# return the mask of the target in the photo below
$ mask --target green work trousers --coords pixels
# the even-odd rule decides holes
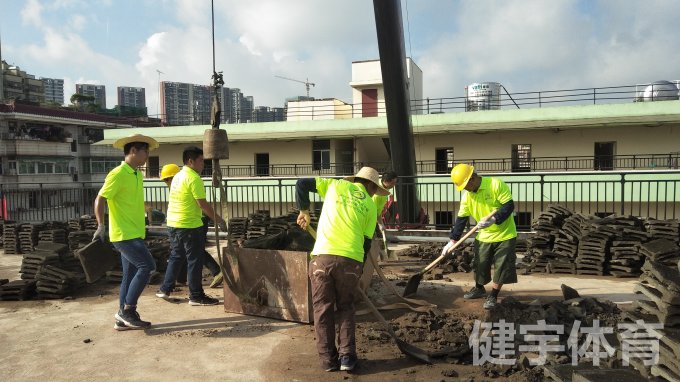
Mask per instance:
[[[499,242],[489,243],[481,242],[475,239],[475,255],[473,261],[473,269],[475,273],[475,282],[482,285],[488,284],[492,280],[491,275],[491,265],[494,265],[493,281],[497,284],[504,284],[517,283],[516,262],[516,255],[515,251],[516,241],[516,237],[508,240]]]

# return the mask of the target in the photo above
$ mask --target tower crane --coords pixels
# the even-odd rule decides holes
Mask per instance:
[[[316,85],[315,84],[308,81],[308,78],[304,81],[294,79],[277,75],[274,76],[278,78],[305,84],[307,95],[308,98],[309,96],[309,92],[310,86],[314,87]]]

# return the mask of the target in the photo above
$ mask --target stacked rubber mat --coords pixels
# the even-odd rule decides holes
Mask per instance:
[[[630,361],[631,365],[647,378],[657,377],[661,380],[672,381],[680,381],[680,272],[677,264],[673,266],[668,266],[652,261],[647,261],[642,268],[643,272],[639,283],[633,291],[647,298],[634,301],[633,305],[635,309],[624,314],[625,322],[630,323],[642,321],[646,323],[662,323],[663,328],[657,330],[660,336],[659,343],[659,360],[653,365],[646,367],[640,359],[634,357]]]
[[[57,299],[66,297],[85,285],[85,275],[81,272],[74,272],[65,270],[57,266],[49,265],[43,265],[36,275],[36,285],[37,297],[41,299]]]
[[[11,223],[5,222],[3,225],[3,245],[5,254],[19,254],[19,245],[18,234],[19,224],[15,223]]]
[[[641,268],[647,258],[665,264],[675,264],[680,258],[680,248],[677,244],[677,234],[680,223],[676,220],[641,219],[633,216],[610,216],[602,218],[580,214],[573,214],[564,208],[552,206],[532,224],[536,234],[529,238],[527,254],[517,266],[526,274],[535,272],[598,275],[612,275],[616,277],[635,277],[641,274]]]
[[[33,251],[35,247],[38,243],[39,236],[39,232],[45,229],[46,225],[45,223],[27,224],[21,224],[18,231],[19,243],[19,248],[22,253],[27,253]]]
[[[35,295],[36,289],[36,280],[25,280],[20,280],[10,281],[0,285],[0,301],[13,301],[26,300],[30,299]]]

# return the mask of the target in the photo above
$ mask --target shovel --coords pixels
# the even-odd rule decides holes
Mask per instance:
[[[403,296],[408,296],[416,293],[424,274],[432,269],[446,257],[456,249],[464,245],[465,241],[471,236],[478,230],[477,225],[476,225],[468,231],[448,252],[441,255],[431,263],[424,268],[416,274],[410,277],[404,290]],[[484,218],[484,219],[492,217],[496,213],[495,209],[493,212]]]
[[[424,350],[419,348],[400,339],[396,335],[390,325],[380,313],[364,292],[360,288],[356,288],[356,292],[360,294],[364,301],[369,307],[375,316],[383,325],[402,353],[426,364],[432,364],[433,362],[429,353]]]

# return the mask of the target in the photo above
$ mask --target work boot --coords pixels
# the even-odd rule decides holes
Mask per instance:
[[[463,295],[464,299],[477,299],[482,298],[486,296],[486,293],[484,287],[479,288],[475,286],[468,292]]]
[[[221,271],[216,275],[215,275],[209,287],[211,288],[215,288],[219,286],[221,284],[223,279],[223,275]]]
[[[495,308],[497,304],[497,297],[492,295],[489,295],[486,300],[483,306],[484,309],[489,310]]]
[[[130,307],[131,308],[120,310],[115,316],[116,320],[122,321],[125,325],[134,329],[142,329],[147,328],[152,324],[149,322],[141,320],[136,308]]]

